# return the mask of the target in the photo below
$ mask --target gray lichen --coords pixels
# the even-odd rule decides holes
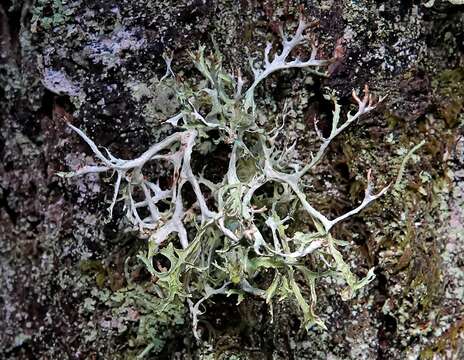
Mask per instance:
[[[214,49],[213,39],[224,51],[234,68],[275,38],[278,25],[293,22],[301,4],[320,23],[314,30],[324,57],[331,57],[335,43],[343,57],[326,80],[291,72],[273,75],[265,85],[271,92],[262,98],[272,122],[282,108],[282,98],[288,98],[295,113],[289,114],[286,137],[299,138],[298,152],[303,159],[314,149],[313,114],[327,112],[327,104],[320,96],[325,85],[336,89],[343,105],[347,105],[352,87],[360,88],[368,81],[373,92],[390,89],[386,104],[360,127],[353,128],[332,145],[326,161],[322,163],[307,191],[318,207],[340,213],[362,196],[362,178],[355,176],[375,163],[378,177],[398,169],[402,158],[390,155],[398,148],[408,149],[425,138],[427,142],[410,163],[404,177],[404,196],[387,198],[333,231],[336,237],[350,241],[352,251],[343,254],[354,268],[376,266],[377,279],[358,297],[345,304],[333,294],[333,283],[322,283],[318,291],[320,308],[333,310],[319,313],[330,330],[326,333],[299,331],[295,309],[281,305],[274,307],[274,323],[269,325],[268,311],[260,301],[249,300],[236,308],[221,300],[208,310],[215,335],[208,346],[196,349],[182,330],[170,339],[159,357],[171,354],[180,358],[297,358],[301,359],[350,358],[351,342],[345,340],[346,335],[370,356],[397,359],[419,355],[426,359],[460,356],[463,325],[458,319],[462,314],[459,245],[454,233],[449,230],[449,216],[462,206],[454,194],[461,185],[462,156],[454,147],[462,130],[462,86],[460,44],[463,32],[462,9],[443,0],[432,5],[388,1],[378,4],[366,1],[257,2],[203,1],[190,2],[142,1],[107,3],[99,1],[32,2],[16,0],[1,5],[0,103],[2,108],[0,214],[2,241],[1,265],[3,309],[0,325],[1,354],[8,358],[47,357],[122,358],[137,354],[148,344],[129,342],[128,348],[120,345],[136,334],[139,322],[124,318],[128,330],[120,335],[101,324],[117,324],[130,312],[124,304],[109,302],[94,293],[110,294],[125,286],[124,259],[130,256],[129,277],[141,285],[150,279],[134,262],[132,250],[141,245],[128,235],[116,236],[114,231],[120,228],[120,213],[112,223],[105,225],[105,208],[93,206],[104,198],[94,191],[79,191],[60,182],[53,174],[68,169],[65,154],[79,160],[85,150],[65,129],[64,121],[72,121],[113,152],[132,158],[149,144],[167,136],[155,126],[160,112],[168,114],[177,104],[164,108],[156,93],[135,99],[133,84],[144,84],[153,92],[152,82],[165,74],[161,55],[167,46],[175,52],[174,72],[194,81],[184,51],[196,49],[199,41]],[[105,69],[81,50],[93,40],[110,38],[119,29],[125,29],[147,42],[139,51],[127,50],[114,67]],[[43,88],[37,64],[38,54],[48,61],[47,67],[64,74],[83,91],[80,97],[55,96]],[[102,264],[95,273],[80,272],[81,255]],[[94,312],[82,311],[87,296],[96,300]],[[324,201],[326,191],[341,201],[329,204]],[[111,191],[104,181],[96,184],[109,195]],[[217,152],[213,160],[219,165],[224,161]],[[94,188],[94,179],[79,189]],[[72,228],[79,234],[79,242],[74,239]],[[366,333],[365,344],[358,336]],[[174,340],[186,337],[185,343]]]

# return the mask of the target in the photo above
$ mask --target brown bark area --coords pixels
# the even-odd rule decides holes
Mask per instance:
[[[389,181],[396,165],[389,162],[395,150],[428,139],[419,161],[410,167],[408,188],[401,199],[391,198],[335,230],[339,238],[354,242],[352,261],[362,267],[376,266],[377,280],[364,296],[347,303],[328,288],[321,289],[321,313],[327,312],[328,332],[298,330],[300,321],[292,303],[277,305],[273,324],[264,302],[251,299],[236,307],[234,300],[221,298],[209,306],[204,328],[212,329],[211,349],[192,340],[188,314],[184,314],[184,324],[154,335],[164,340],[158,353],[149,353],[148,358],[168,358],[318,359],[402,359],[408,357],[458,359],[463,356],[464,310],[461,295],[464,284],[462,257],[463,159],[463,7],[437,1],[431,8],[415,2],[323,1],[292,2],[224,1],[35,1],[10,1],[0,4],[0,305],[0,357],[7,359],[99,359],[134,358],[151,340],[136,342],[140,308],[132,304],[122,311],[107,298],[126,286],[123,262],[145,244],[122,232],[122,210],[118,209],[112,222],[106,222],[105,200],[111,193],[111,186],[95,175],[69,182],[58,177],[56,173],[90,161],[90,150],[65,127],[68,121],[86,130],[98,143],[127,159],[145,149],[156,139],[163,137],[160,124],[167,106],[151,86],[153,78],[164,74],[163,51],[174,50],[174,70],[187,80],[194,72],[186,54],[201,42],[212,48],[216,43],[233,69],[246,66],[247,54],[261,54],[265,40],[276,40],[278,25],[292,25],[301,9],[320,24],[313,29],[320,44],[320,57],[330,57],[335,51],[338,61],[330,67],[331,77],[304,84],[304,73],[277,74],[260,94],[272,104],[280,105],[285,97],[310,93],[308,105],[302,109],[305,120],[297,125],[301,153],[307,153],[312,141],[307,136],[315,114],[321,115],[321,128],[332,110],[321,94],[325,86],[335,89],[343,105],[349,105],[351,90],[368,83],[374,92],[391,94],[383,108],[340,141],[332,145],[328,161],[314,186],[323,188],[325,174],[334,173],[342,200],[331,202],[321,195],[320,205],[342,213],[361,192],[357,174],[372,166]],[[132,276],[142,283],[147,276],[141,267]],[[397,215],[409,206],[408,217],[400,220]],[[400,141],[388,145],[389,133]],[[139,95],[142,85],[149,89]]]

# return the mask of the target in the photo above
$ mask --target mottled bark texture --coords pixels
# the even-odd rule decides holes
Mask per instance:
[[[458,359],[464,358],[464,222],[463,57],[464,25],[463,6],[446,1],[279,1],[223,0],[185,1],[7,0],[0,3],[0,359],[131,359],[145,350],[147,359]],[[69,121],[119,157],[132,158],[168,133],[160,123],[176,111],[174,95],[154,86],[165,70],[162,53],[173,50],[173,70],[184,79],[196,76],[186,53],[204,43],[209,49],[220,48],[231,71],[241,66],[245,77],[251,80],[247,57],[260,53],[267,42],[278,38],[278,27],[296,25],[300,11],[315,21],[314,30],[323,58],[336,57],[327,79],[296,70],[274,75],[257,92],[271,116],[279,113],[286,99],[291,99],[295,112],[286,127],[288,138],[297,138],[300,157],[306,157],[315,146],[314,115],[322,132],[330,130],[331,103],[323,97],[327,87],[336,91],[342,104],[349,105],[353,88],[360,89],[367,83],[376,94],[389,94],[381,109],[332,142],[328,154],[309,189],[319,208],[332,210],[332,218],[347,211],[362,198],[366,170],[374,166],[379,182],[393,180],[407,150],[424,139],[426,143],[409,163],[401,186],[369,209],[334,229],[334,238],[352,242],[344,255],[359,273],[375,265],[377,279],[357,298],[343,302],[330,281],[319,286],[319,311],[329,330],[302,330],[296,307],[285,302],[274,308],[273,322],[264,301],[252,298],[236,306],[235,300],[219,296],[208,307],[202,323],[207,342],[198,344],[193,337],[188,312],[182,307],[167,308],[165,318],[150,316],[155,297],[143,289],[152,280],[133,256],[147,245],[132,234],[123,232],[122,209],[115,207],[113,219],[108,223],[106,208],[113,192],[110,183],[95,175],[68,180],[55,175],[91,161],[91,151],[64,125]],[[223,173],[228,160],[218,147],[207,160],[217,162],[217,174]],[[200,170],[204,158],[192,158]]]

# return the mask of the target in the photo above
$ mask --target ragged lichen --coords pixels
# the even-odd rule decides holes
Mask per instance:
[[[154,145],[137,158],[130,160],[119,159],[105,149],[105,154],[80,130],[70,125],[89,145],[101,164],[82,167],[69,175],[112,172],[114,177],[114,191],[109,209],[110,215],[119,202],[123,202],[129,227],[148,240],[148,251],[137,255],[155,280],[160,300],[154,311],[162,313],[172,304],[180,301],[188,303],[195,337],[201,338],[198,325],[204,310],[204,303],[219,295],[236,296],[239,304],[247,295],[262,298],[271,306],[283,300],[293,301],[299,306],[304,327],[308,329],[314,325],[326,328],[323,322],[316,314],[317,297],[316,284],[322,278],[342,279],[346,287],[339,293],[345,301],[374,279],[373,268],[361,279],[354,275],[339,249],[347,243],[333,238],[330,231],[335,225],[358,213],[386,192],[388,185],[376,193],[369,169],[363,199],[358,206],[336,217],[326,216],[312,205],[305,192],[308,176],[324,156],[332,140],[350,125],[377,106],[366,85],[362,99],[353,90],[353,97],[358,106],[355,112],[348,111],[344,122],[341,108],[335,96],[325,96],[333,105],[331,126],[323,134],[315,117],[314,124],[320,147],[309,161],[296,160],[295,142],[280,146],[281,132],[290,109],[285,109],[274,125],[267,122],[255,97],[255,89],[273,72],[294,68],[310,68],[311,73],[319,74],[332,61],[317,59],[317,49],[313,44],[308,61],[291,55],[293,49],[306,43],[305,22],[301,20],[295,34],[290,38],[282,33],[282,48],[273,52],[271,43],[266,46],[262,65],[250,60],[253,78],[247,88],[239,70],[232,74],[224,68],[222,55],[217,51],[206,57],[203,47],[191,57],[204,80],[194,84],[177,81],[167,60],[168,71],[162,79],[174,88],[181,111],[167,120],[177,131]],[[196,170],[192,158],[197,153],[206,156],[217,145],[229,148],[228,163],[220,181],[214,181],[206,176],[208,170],[218,165],[202,160],[203,169]],[[153,179],[145,169],[147,163],[156,161],[168,165],[172,170],[165,187],[160,184],[160,177]],[[294,226],[301,216],[308,216],[312,223],[311,228]],[[301,284],[310,289],[309,300],[305,296]]]

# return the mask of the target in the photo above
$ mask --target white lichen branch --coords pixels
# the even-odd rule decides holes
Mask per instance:
[[[326,151],[332,140],[363,115],[375,109],[386,97],[382,97],[376,102],[373,96],[369,93],[369,89],[367,85],[364,86],[364,96],[361,100],[354,89],[352,95],[358,106],[357,112],[353,115],[348,112],[347,119],[343,124],[339,126],[341,106],[334,100],[334,108],[332,120],[332,125],[330,133],[328,137],[324,138],[320,130],[317,126],[318,122],[316,118],[314,122],[316,133],[322,142],[316,154],[308,164],[302,168],[298,175],[301,177],[319,163]]]
[[[254,108],[254,92],[259,83],[275,71],[292,68],[319,67],[325,66],[329,64],[331,60],[316,59],[317,53],[317,47],[313,43],[311,54],[308,60],[303,61],[297,57],[296,59],[290,60],[288,58],[293,49],[305,42],[306,38],[304,32],[308,25],[303,18],[301,18],[297,29],[294,35],[289,39],[281,30],[282,42],[282,48],[281,52],[275,54],[272,60],[270,58],[270,53],[272,49],[272,44],[268,43],[264,51],[264,62],[262,66],[257,67],[251,59],[250,64],[254,77],[254,81],[245,93],[245,109]]]
[[[142,232],[150,231],[149,240],[161,245],[171,234],[176,233],[183,248],[188,247],[188,237],[183,221],[185,214],[182,193],[183,186],[188,182],[191,186],[196,197],[201,219],[200,224],[202,225],[212,220],[216,223],[223,233],[234,241],[238,240],[237,236],[224,225],[223,215],[208,208],[198,180],[191,168],[191,156],[197,135],[197,131],[193,129],[175,133],[151,147],[140,156],[132,160],[125,160],[116,158],[108,152],[108,158],[104,156],[95,144],[84,132],[70,124],[70,128],[78,134],[90,147],[96,156],[104,164],[100,166],[96,165],[86,166],[70,175],[80,175],[110,171],[116,172],[117,176],[115,182],[112,200],[108,209],[111,216],[119,194],[122,181],[126,181],[125,199],[126,215],[131,224]],[[142,171],[145,164],[151,160],[167,160],[174,166],[172,190],[162,190],[159,185],[146,180]],[[161,201],[166,201],[170,199],[170,210],[161,213],[157,205]],[[151,216],[142,219],[139,212],[141,208],[146,208]],[[134,197],[139,188],[145,200],[136,201]],[[164,150],[171,150],[170,154],[158,154]],[[177,146],[178,150],[173,150]]]

